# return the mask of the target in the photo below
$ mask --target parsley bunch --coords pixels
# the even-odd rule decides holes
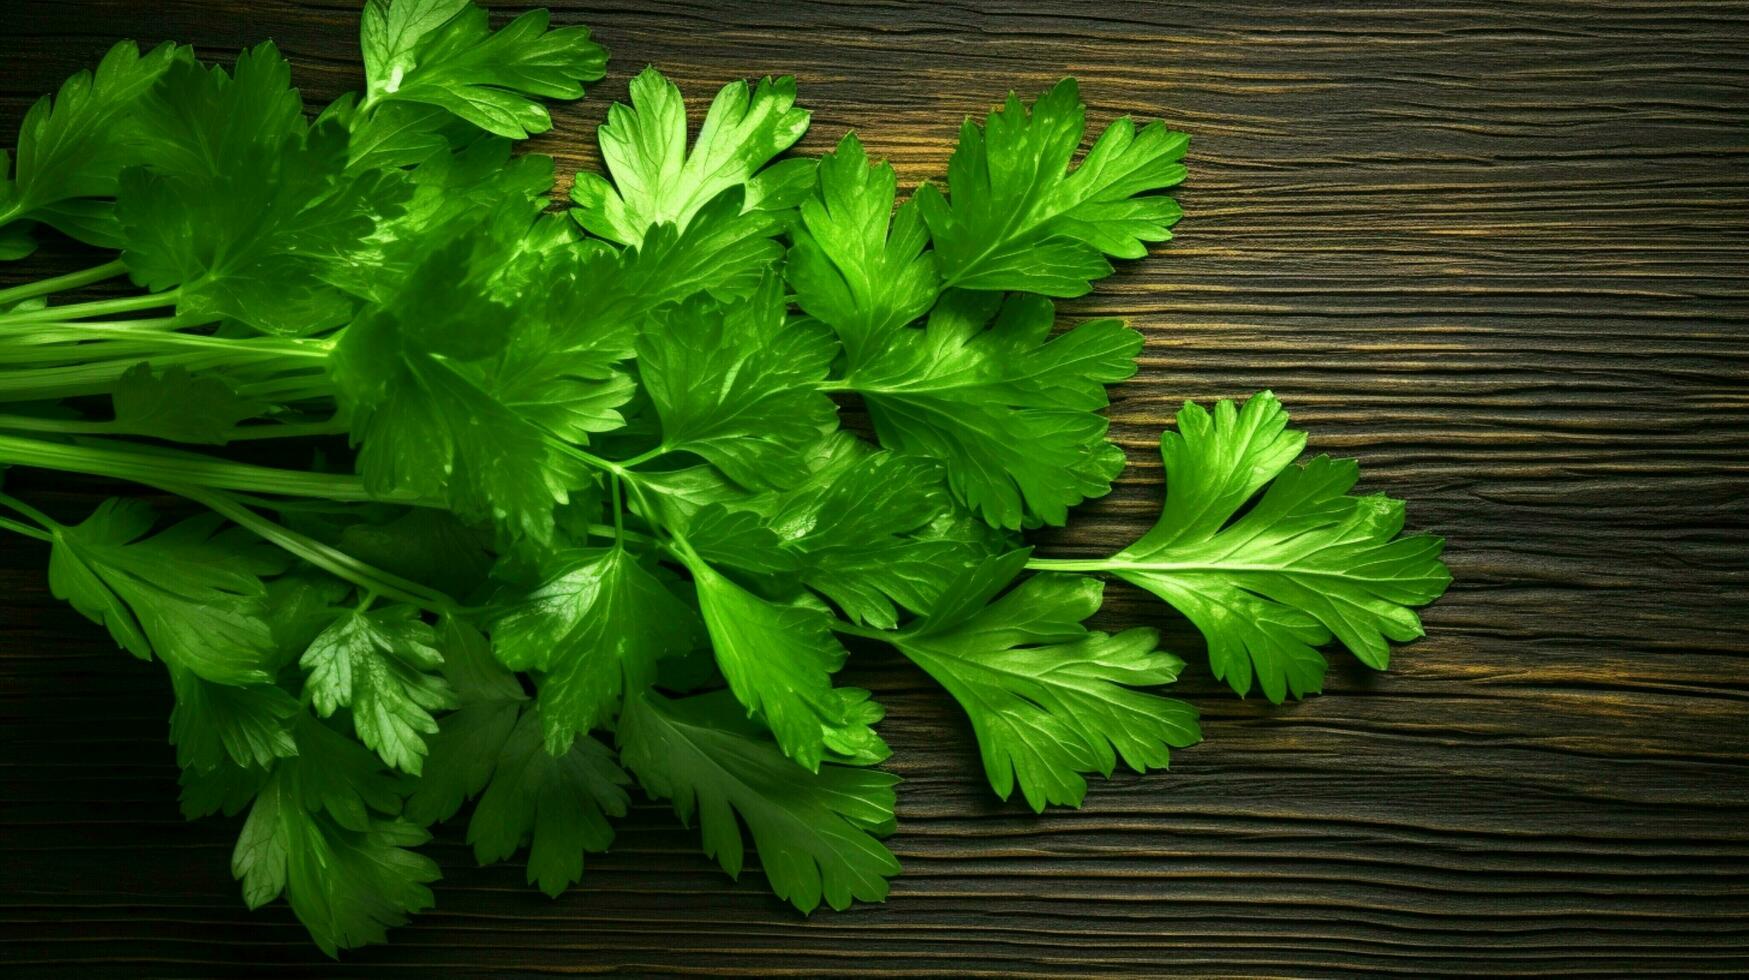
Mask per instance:
[[[1400,501],[1353,494],[1354,462],[1299,458],[1305,442],[1272,394],[1185,408],[1161,441],[1168,487],[1159,524],[1111,557],[1033,559],[1020,535],[1108,491],[1125,458],[1107,439],[1106,386],[1133,375],[1143,337],[1115,319],[1059,325],[1051,299],[1078,296],[1173,226],[1186,137],[1159,124],[1111,123],[1082,154],[1086,114],[1072,79],[964,125],[943,185],[926,184],[898,207],[894,172],[848,135],[819,159],[785,154],[810,124],[789,77],[724,87],[690,141],[682,94],[654,68],[640,73],[598,132],[606,173],[576,175],[568,214],[551,209],[554,161],[511,146],[551,125],[539,99],[577,99],[607,59],[586,31],[529,12],[497,30],[467,0],[369,0],[361,31],[367,87],[309,115],[271,43],[246,51],[230,69],[200,64],[187,47],[122,45],[29,110],[9,165],[0,158],[0,255],[18,259],[47,228],[119,254],[100,266],[0,291],[0,463],[133,481],[185,500],[173,515],[121,497],[72,522],[4,493],[5,528],[50,544],[50,587],[137,657],[165,664],[177,697],[170,719],[187,816],[247,812],[232,864],[252,908],[283,896],[326,952],[373,941],[432,901],[427,828],[473,804],[466,835],[482,863],[526,854],[528,880],[556,896],[610,843],[633,781],[699,828],[705,852],[738,876],[749,834],[773,891],[803,911],[883,898],[899,864],[880,839],[894,830],[894,785],[870,692],[835,683],[852,644],[888,644],[936,680],[967,712],[993,790],[1041,808],[1082,802],[1086,774],[1159,767],[1200,737],[1194,708],[1151,692],[1183,667],[1150,630],[1090,631],[1106,574],[1133,582],[1174,606],[1205,635],[1214,674],[1275,701],[1318,691],[1332,639],[1378,669],[1449,580],[1434,537],[1403,537]],[[47,298],[125,274],[137,293],[54,305]],[[839,426],[846,402],[865,407],[872,434]]]

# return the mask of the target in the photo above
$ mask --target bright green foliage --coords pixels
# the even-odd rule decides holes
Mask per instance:
[[[265,333],[306,334],[338,324],[350,314],[356,302],[325,280],[328,267],[342,263],[378,222],[398,215],[410,189],[399,174],[381,171],[346,174],[347,134],[333,122],[308,128],[286,64],[270,42],[240,56],[234,73],[176,61],[140,108],[141,121],[156,133],[152,165],[123,172],[117,208],[125,246],[124,257],[135,281],[155,291],[178,286],[177,309],[181,315],[208,319],[233,318]]]
[[[838,350],[827,334],[804,323],[788,323],[778,281],[770,277],[752,299],[726,307],[704,300],[689,301],[653,319],[640,341],[638,352],[643,381],[660,419],[664,447],[700,455],[735,481],[750,488],[787,485],[802,476],[805,454],[835,426],[835,406],[818,388]]]
[[[768,524],[796,561],[798,577],[854,620],[888,630],[898,623],[898,607],[919,613],[929,607],[978,548],[965,542],[927,536],[930,525],[952,508],[941,467],[928,459],[869,450],[858,440],[843,436],[833,441],[832,454],[807,481],[777,497]]]
[[[871,726],[883,713],[862,689],[832,687],[831,678],[848,654],[831,632],[832,615],[825,608],[799,600],[793,603],[767,600],[732,581],[699,559],[690,564],[700,608],[719,667],[733,692],[749,711],[760,711],[784,752],[802,766],[815,771],[828,753],[877,761],[888,753]]]
[[[499,753],[529,700],[514,674],[494,661],[488,640],[471,626],[451,616],[441,623],[441,643],[445,651],[441,672],[456,695],[457,708],[442,717],[438,732],[429,738],[426,765],[405,805],[405,815],[423,825],[448,819],[487,785],[497,765]]]
[[[1104,256],[1139,258],[1147,254],[1144,243],[1169,239],[1168,228],[1180,218],[1180,209],[1170,197],[1148,193],[1179,184],[1186,174],[1181,162],[1189,138],[1156,122],[1137,130],[1127,117],[1111,124],[1073,170],[1068,169],[1085,131],[1085,111],[1074,78],[1064,79],[1027,106],[1011,93],[1004,108],[989,115],[982,130],[968,118],[949,166],[947,200],[932,184],[920,189],[916,199],[927,222],[941,272],[948,285],[981,290],[1019,290],[1060,297],[1081,296],[1112,270]]]
[[[1017,782],[1035,812],[1050,804],[1080,805],[1087,787],[1079,772],[1111,773],[1118,757],[1138,771],[1167,766],[1169,747],[1185,747],[1200,740],[1196,710],[1187,704],[1132,689],[1173,682],[1183,664],[1176,656],[1156,651],[1157,633],[1148,629],[1132,629],[1116,635],[1087,631],[1080,623],[1099,608],[1102,588],[1097,579],[1049,573],[1028,578],[992,602],[1026,565],[1027,552],[1021,551],[986,560],[956,581],[925,617],[893,636],[892,643],[951,692],[970,716],[992,787],[1006,800]]]
[[[609,721],[617,711],[623,691],[638,692],[655,682],[657,660],[692,648],[699,631],[697,610],[682,600],[654,566],[620,546],[564,553],[554,559],[554,572],[536,587],[516,594],[493,624],[493,651],[501,662],[512,669],[540,671],[539,697],[549,750],[562,753],[575,737]]]
[[[265,611],[262,577],[285,566],[284,557],[238,528],[220,531],[217,514],[191,518],[148,538],[155,516],[150,507],[136,500],[110,499],[79,525],[55,528],[49,571],[50,590],[89,618],[106,626],[117,643],[144,660],[155,654],[169,664],[217,684],[247,685],[269,682],[276,649]]]
[[[603,852],[614,837],[606,818],[624,816],[629,799],[622,787],[630,781],[604,745],[587,736],[578,737],[556,755],[544,747],[539,711],[526,712],[501,747],[492,778],[479,800],[466,837],[481,864],[506,859],[528,842],[527,880],[554,898],[582,877],[585,852]]]
[[[613,365],[630,342],[560,315],[580,280],[565,280],[541,303],[515,312],[495,295],[518,266],[501,264],[499,248],[527,233],[533,216],[526,203],[512,198],[486,217],[460,223],[456,240],[424,257],[409,273],[404,287],[385,303],[374,305],[347,329],[328,366],[352,415],[353,436],[362,444],[358,466],[368,485],[380,493],[404,492],[442,498],[466,520],[491,518],[544,541],[551,533],[553,509],[581,479],[565,458],[561,440],[580,442],[590,433],[623,424],[616,407],[631,396],[631,383]],[[545,252],[527,251],[517,258],[535,268],[571,255],[575,244],[563,236]]]
[[[386,764],[418,775],[427,749],[422,736],[439,730],[431,711],[455,706],[454,694],[440,675],[430,672],[443,662],[434,630],[419,618],[416,607],[396,604],[374,612],[353,611],[343,615],[316,637],[299,661],[309,673],[303,690],[321,717],[329,717],[340,707],[349,707],[357,733],[364,745],[376,750]]]
[[[820,159],[817,195],[802,202],[800,213],[804,230],[797,230],[786,270],[802,310],[830,325],[842,340],[853,369],[889,348],[899,330],[929,310],[942,289],[931,252],[924,252],[928,234],[914,201],[894,212],[896,177],[889,164],[871,166],[855,134],[846,134],[835,151]]]
[[[937,304],[924,329],[904,329],[889,336],[887,346],[852,372],[844,384],[862,395],[882,444],[897,451],[930,456],[944,462],[955,494],[994,526],[1013,528],[1040,523],[1063,525],[1069,507],[1106,493],[1123,464],[1122,452],[1106,441],[1107,420],[1097,412],[1106,405],[1105,385],[1132,376],[1143,338],[1117,320],[1090,321],[1052,338],[1053,310],[1049,300],[1019,294],[999,304],[994,295],[954,291]]]
[[[798,141],[809,125],[809,113],[794,106],[796,91],[794,78],[764,79],[751,89],[744,81],[725,86],[712,103],[689,155],[685,109],[679,89],[653,68],[647,68],[630,82],[631,106],[613,104],[598,136],[604,161],[613,178],[613,185],[597,174],[579,173],[572,192],[578,221],[593,234],[624,245],[639,245],[654,224],[673,224],[684,230],[705,204],[732,188],[742,188],[745,208],[769,210],[793,206],[811,182],[812,161],[790,160],[761,172],[768,162]]]
[[[302,711],[296,699],[283,689],[269,684],[233,686],[208,682],[191,671],[172,665],[169,671],[176,693],[176,705],[170,717],[171,739],[177,746],[177,762],[185,769],[211,770],[228,762],[241,767],[270,767],[276,759],[296,755],[297,748],[292,736],[293,719]]]
[[[438,106],[490,133],[517,140],[552,128],[548,111],[531,97],[575,99],[584,95],[581,83],[602,78],[607,55],[582,26],[549,29],[546,10],[528,10],[496,33],[489,28],[487,11],[461,0],[369,0],[362,20],[361,39],[369,84],[367,102],[405,101]]]
[[[89,243],[113,247],[120,242],[110,205],[100,199],[115,195],[118,176],[124,168],[151,160],[159,148],[153,146],[154,129],[138,117],[139,103],[173,61],[188,62],[190,50],[166,43],[142,55],[135,43],[124,41],[113,46],[93,72],[81,71],[67,80],[56,97],[43,96],[27,112],[19,132],[13,176],[8,181],[4,154],[0,154],[0,226],[19,218],[43,222]],[[17,258],[29,253],[28,238],[21,226],[10,230],[18,244],[0,258]]]
[[[1207,639],[1212,670],[1244,695],[1255,677],[1267,699],[1279,703],[1290,692],[1297,698],[1320,690],[1327,661],[1315,648],[1335,638],[1370,667],[1386,668],[1390,641],[1404,642],[1423,635],[1419,619],[1409,607],[1432,602],[1450,583],[1450,573],[1438,559],[1444,541],[1431,536],[1398,537],[1404,525],[1404,504],[1383,495],[1349,496],[1359,474],[1356,462],[1319,456],[1303,465],[1291,465],[1305,446],[1305,433],[1287,428],[1288,417],[1272,393],[1264,391],[1237,407],[1232,401],[1218,401],[1213,414],[1191,402],[1178,413],[1178,431],[1161,435],[1169,494],[1156,527],[1100,567],[1155,593],[1190,619]],[[1240,516],[1238,511],[1255,497],[1257,502]]]
[[[250,908],[258,907],[284,894],[318,946],[332,957],[340,949],[383,940],[387,928],[405,923],[407,915],[431,906],[434,897],[425,885],[440,876],[435,862],[410,850],[430,839],[422,828],[394,816],[401,802],[392,784],[376,769],[374,756],[306,715],[297,730],[298,755],[277,765],[256,797],[233,854],[232,868]]]
[[[0,290],[0,463],[141,482],[180,502],[164,528],[142,502],[110,500],[73,525],[0,491],[0,527],[48,545],[50,587],[140,659],[163,661],[176,695],[169,721],[186,816],[246,813],[232,863],[250,907],[283,897],[327,953],[373,941],[431,902],[437,865],[416,852],[434,823],[459,819],[481,863],[526,854],[527,880],[558,896],[612,840],[633,780],[699,828],[705,851],[736,877],[756,860],[773,891],[802,911],[883,899],[899,864],[880,839],[897,829],[880,703],[840,672],[856,650],[885,642],[960,702],[998,796],[1080,806],[1089,773],[1155,769],[1199,737],[1195,710],[1154,692],[1182,667],[1149,630],[1090,631],[1106,572],[1155,591],[1204,631],[1217,675],[1274,698],[1317,690],[1332,638],[1377,667],[1447,581],[1436,538],[1400,538],[1401,504],[1352,495],[1354,464],[1293,462],[1304,444],[1270,396],[1184,412],[1163,443],[1168,488],[1159,526],[1113,558],[1032,558],[1020,531],[1066,522],[1070,508],[1108,492],[1125,459],[1107,437],[1107,387],[1133,375],[1143,336],[1115,319],[1058,323],[1054,305],[1169,235],[1186,139],[1158,124],[1112,123],[1077,162],[1086,113],[1072,79],[964,127],[945,180],[903,200],[896,173],[849,134],[819,159],[792,152],[810,123],[788,76],[721,88],[692,135],[680,89],[650,67],[598,129],[604,172],[575,174],[568,215],[554,210],[555,162],[513,144],[552,125],[542,98],[576,98],[606,67],[588,31],[527,11],[498,29],[469,0],[367,0],[360,31],[366,87],[307,114],[287,62],[267,43],[218,68],[169,45],[144,55],[128,43],[29,111],[15,151],[0,151],[0,259],[26,255],[45,226],[117,250],[94,267]],[[126,275],[144,292],[79,301],[77,290]]]
[[[895,777],[877,770],[830,764],[810,773],[792,764],[759,726],[743,716],[732,699],[720,693],[673,700],[651,693],[629,703],[620,727],[621,756],[649,794],[671,800],[682,821],[698,823],[706,850],[730,875],[738,878],[744,864],[743,825],[751,835],[774,893],[809,913],[823,901],[835,910],[847,907],[853,899],[880,901],[887,895],[887,879],[901,871],[898,862],[878,839],[892,832]]]

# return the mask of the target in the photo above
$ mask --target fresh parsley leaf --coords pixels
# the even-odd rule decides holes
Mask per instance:
[[[1319,691],[1327,662],[1315,648],[1335,637],[1367,665],[1382,670],[1388,663],[1388,641],[1405,642],[1423,634],[1412,608],[1435,600],[1450,583],[1450,573],[1438,559],[1444,541],[1427,535],[1400,537],[1405,515],[1403,502],[1381,495],[1349,496],[1358,476],[1358,463],[1319,456],[1302,465],[1291,465],[1305,446],[1305,433],[1287,428],[1288,416],[1272,393],[1263,391],[1240,406],[1225,399],[1212,412],[1188,401],[1177,417],[1178,429],[1160,437],[1169,490],[1161,518],[1152,530],[1109,560],[1085,563],[1135,583],[1170,603],[1194,623],[1207,639],[1212,670],[1243,696],[1255,680],[1272,703]]]
[[[243,529],[218,530],[222,521],[215,515],[196,516],[146,538],[156,518],[151,508],[138,500],[105,500],[81,525],[54,527],[49,572],[51,592],[89,618],[106,626],[118,644],[143,660],[155,653],[168,663],[216,684],[243,685],[271,683],[277,648],[265,614],[263,577],[285,568],[284,556]]]
[[[1087,786],[1080,773],[1111,775],[1119,755],[1137,772],[1167,766],[1170,747],[1184,747],[1201,740],[1196,710],[1187,704],[1133,689],[1172,682],[1184,664],[1176,656],[1156,651],[1157,633],[1137,628],[1114,635],[1089,631],[1081,623],[1099,608],[1103,588],[1091,577],[1054,574],[1032,576],[998,597],[1026,565],[1027,550],[988,559],[958,578],[926,616],[889,638],[894,645],[947,689],[961,704],[972,721],[992,788],[1005,800],[1017,784],[1035,812],[1050,804],[1081,805]]]
[[[755,293],[785,251],[774,238],[785,226],[778,216],[764,211],[742,211],[742,189],[731,188],[705,204],[683,231],[672,223],[652,226],[639,245],[619,252],[619,274],[593,288],[603,309],[597,316],[612,314],[632,321],[664,306],[704,293],[723,301],[747,298]]]
[[[393,816],[401,803],[390,782],[376,769],[374,757],[349,740],[306,716],[297,733],[299,754],[276,765],[255,800],[232,855],[232,873],[242,882],[244,898],[250,908],[258,908],[284,894],[318,946],[331,957],[341,949],[384,940],[387,928],[405,923],[407,915],[432,906],[433,898],[426,884],[440,877],[436,863],[410,849],[430,839],[420,827]]]
[[[1111,124],[1073,170],[1068,169],[1084,133],[1085,113],[1075,80],[1067,77],[1027,106],[1011,93],[1004,108],[990,114],[982,130],[969,118],[962,126],[959,144],[949,162],[947,199],[933,184],[920,188],[915,198],[929,229],[939,267],[947,285],[980,290],[1018,290],[1060,297],[1080,296],[1113,269],[1104,257],[1138,258],[1146,255],[1145,242],[1167,240],[1181,210],[1170,197],[1151,193],[1180,183],[1186,174],[1181,162],[1189,138],[1156,122],[1137,130],[1127,116]]]
[[[420,59],[421,42],[470,6],[469,0],[367,0],[360,20],[360,47],[369,91],[381,91],[392,86],[397,89],[408,72],[416,68]]]
[[[251,805],[270,774],[268,770],[254,767],[243,767],[227,761],[222,761],[208,770],[193,765],[184,767],[179,777],[179,807],[185,819],[191,820],[220,813],[232,817]]]
[[[743,824],[750,833],[773,891],[803,912],[812,912],[823,901],[833,909],[846,909],[852,900],[881,901],[888,891],[887,879],[900,871],[899,863],[878,838],[892,832],[895,776],[874,770],[829,764],[812,773],[797,767],[725,691],[672,701],[652,692],[628,701],[619,732],[622,758],[651,796],[671,800],[683,822],[698,821],[706,853],[737,879],[744,863]]]
[[[398,214],[411,190],[399,173],[382,171],[346,174],[347,133],[335,122],[307,129],[296,90],[290,87],[288,67],[270,43],[240,55],[234,74],[181,62],[173,64],[141,110],[159,134],[152,165],[123,172],[117,207],[125,244],[124,258],[135,281],[153,291],[177,287],[177,313],[201,319],[232,318],[266,334],[311,334],[342,323],[357,305],[354,299],[328,282],[328,269],[343,264],[380,222]]]
[[[5,161],[0,154],[0,225],[21,217],[48,224],[93,245],[114,246],[120,242],[109,205],[91,199],[113,197],[117,190],[117,177],[124,168],[152,160],[151,128],[140,119],[137,105],[173,62],[189,63],[190,49],[166,43],[142,55],[136,44],[126,41],[115,44],[93,72],[81,71],[68,78],[54,98],[44,95],[27,111],[19,132],[14,175],[7,181]]]
[[[770,527],[798,558],[800,579],[833,602],[852,620],[889,630],[897,624],[899,607],[918,612],[929,608],[955,575],[976,553],[963,542],[916,536],[949,510],[951,502],[940,465],[931,460],[870,450],[865,443],[846,434],[833,441],[834,454],[805,482],[782,494],[770,519]]]
[[[292,735],[292,719],[302,710],[296,699],[281,688],[266,684],[235,686],[212,683],[187,670],[171,664],[169,671],[175,692],[176,703],[170,719],[171,741],[176,744],[178,766],[209,771],[227,763],[242,767],[270,767],[276,759],[296,755],[297,747]]]
[[[350,707],[355,730],[364,744],[377,752],[386,764],[414,774],[420,773],[427,747],[422,735],[439,731],[431,711],[455,706],[455,694],[441,676],[430,672],[442,664],[443,656],[436,645],[436,632],[418,617],[418,610],[408,605],[392,605],[373,612],[351,611],[341,616],[312,642],[299,662],[308,672],[304,691],[322,718],[330,717],[339,707]]]
[[[508,596],[492,625],[493,651],[499,661],[514,669],[540,671],[539,701],[548,752],[562,754],[574,738],[608,722],[617,711],[623,691],[639,692],[654,682],[659,659],[692,648],[701,630],[697,610],[681,599],[653,564],[618,545],[604,549],[580,549],[555,556],[552,573],[533,589]]]
[[[552,534],[553,510],[584,478],[564,453],[563,438],[579,439],[587,429],[615,425],[617,417],[600,414],[611,401],[630,397],[630,388],[617,373],[603,370],[613,357],[588,337],[545,321],[540,306],[521,318],[495,294],[504,247],[519,247],[529,233],[531,214],[514,200],[494,213],[461,221],[444,244],[423,258],[393,299],[375,305],[346,329],[328,364],[361,447],[357,465],[368,486],[383,494],[401,490],[446,499],[452,510],[469,520],[490,519],[543,542]],[[591,412],[580,414],[553,402],[561,396],[593,399]]]
[[[688,562],[716,660],[731,690],[748,710],[759,712],[785,753],[808,770],[816,770],[829,753],[871,762],[885,758],[889,751],[871,726],[883,713],[863,689],[832,687],[830,676],[840,668],[848,654],[831,632],[832,615],[823,607],[800,600],[790,604],[762,598],[721,574],[699,558]]]
[[[526,843],[530,846],[526,879],[554,898],[582,877],[585,852],[605,851],[615,835],[606,818],[624,816],[629,798],[622,787],[630,781],[606,747],[586,735],[575,738],[560,753],[550,753],[544,744],[539,710],[526,712],[502,747],[491,782],[480,797],[466,835],[482,865],[508,858]]]
[[[607,52],[591,40],[588,29],[579,26],[548,29],[549,15],[545,9],[529,10],[498,31],[491,31],[486,11],[474,5],[446,0],[369,0],[360,30],[368,81],[367,105],[399,100],[438,106],[490,133],[518,140],[552,128],[548,111],[531,97],[574,99],[583,96],[583,84],[603,77]]]
[[[661,422],[664,448],[698,454],[745,487],[785,486],[805,476],[805,453],[835,427],[836,406],[819,388],[838,349],[824,329],[787,319],[780,282],[769,276],[751,300],[726,306],[699,296],[651,320],[639,342],[641,377]]]
[[[852,371],[843,384],[862,395],[882,444],[895,451],[932,457],[944,463],[954,494],[997,527],[1066,523],[1068,507],[1104,494],[1123,465],[1123,452],[1105,440],[1108,422],[1097,412],[1106,405],[1105,385],[1132,376],[1143,338],[1117,320],[1092,320],[1051,338],[1054,312],[1049,300],[1020,294],[1001,302],[994,294],[954,292],[943,297],[922,329],[902,329],[886,335],[887,346]]]
[[[732,510],[715,502],[699,508],[685,524],[685,535],[692,550],[709,563],[759,576],[787,575],[799,571],[798,557],[768,524],[764,516],[749,510]]]
[[[924,251],[928,234],[914,200],[893,213],[896,179],[890,164],[871,166],[855,134],[846,134],[835,152],[821,157],[818,192],[800,205],[802,228],[796,230],[786,269],[801,309],[831,326],[842,340],[852,368],[889,347],[893,334],[928,311],[942,290],[932,254]]]
[[[440,625],[440,641],[445,653],[441,671],[457,696],[457,708],[438,719],[439,730],[427,740],[429,750],[423,770],[405,804],[405,815],[422,826],[448,819],[489,783],[500,752],[528,699],[516,677],[493,659],[490,645],[479,631],[455,617],[446,617]]]
[[[793,206],[811,185],[813,161],[792,160],[762,171],[768,162],[798,141],[808,127],[809,113],[794,106],[796,90],[794,78],[766,78],[750,89],[744,80],[723,87],[711,104],[690,155],[687,151],[686,111],[679,89],[651,66],[630,82],[631,106],[614,103],[598,133],[602,156],[614,183],[594,173],[578,173],[571,197],[580,207],[572,213],[591,234],[626,245],[640,245],[653,225],[672,224],[684,231],[704,205],[731,188],[741,188],[746,209],[774,210]]]

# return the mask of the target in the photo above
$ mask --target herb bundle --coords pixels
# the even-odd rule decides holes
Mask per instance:
[[[1161,439],[1168,491],[1158,524],[1113,556],[1033,558],[1020,536],[1107,492],[1125,460],[1107,438],[1106,387],[1134,374],[1142,336],[1114,319],[1059,326],[1051,299],[1075,296],[1170,233],[1187,137],[1158,123],[1113,122],[1081,154],[1086,116],[1073,79],[964,125],[946,177],[897,205],[896,178],[849,134],[819,159],[786,154],[810,123],[789,77],[724,87],[690,143],[681,92],[653,68],[639,74],[598,133],[606,174],[576,174],[568,214],[550,210],[554,161],[511,147],[552,124],[539,99],[577,99],[607,59],[583,27],[552,28],[539,10],[497,29],[467,0],[369,0],[360,32],[368,88],[308,115],[280,54],[264,43],[226,68],[199,64],[187,47],[122,45],[29,110],[10,161],[0,153],[0,258],[23,258],[46,228],[119,254],[94,268],[0,290],[0,464],[117,478],[184,498],[196,516],[170,520],[136,498],[117,498],[70,522],[3,492],[4,529],[50,543],[50,588],[136,656],[165,665],[177,696],[170,720],[187,816],[247,813],[232,862],[251,908],[284,896],[325,952],[371,942],[431,902],[438,867],[415,849],[472,800],[466,836],[482,863],[525,854],[528,880],[556,896],[610,843],[633,781],[699,828],[705,852],[738,876],[749,835],[773,890],[803,911],[886,896],[895,789],[870,692],[834,683],[851,644],[887,644],[927,672],[966,710],[993,790],[1033,807],[1082,802],[1086,774],[1159,767],[1200,737],[1194,708],[1151,692],[1183,667],[1150,630],[1089,631],[1105,573],[1157,594],[1204,634],[1214,675],[1276,702],[1318,691],[1332,639],[1377,669],[1449,581],[1436,537],[1402,536],[1402,502],[1353,494],[1355,463],[1312,458],[1272,394],[1185,408]],[[140,291],[122,298],[51,304],[51,297],[125,274]],[[872,440],[839,427],[846,400],[866,409]]]

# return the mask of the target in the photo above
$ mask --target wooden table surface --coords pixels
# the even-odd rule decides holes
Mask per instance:
[[[964,719],[916,670],[865,655],[850,670],[885,702],[901,787],[896,851],[906,867],[887,904],[801,918],[771,896],[753,868],[737,886],[720,874],[663,806],[640,804],[580,887],[553,902],[524,886],[519,865],[476,869],[453,824],[430,850],[446,868],[436,907],[377,947],[326,966],[284,905],[248,913],[226,868],[238,821],[178,818],[166,680],[47,595],[42,546],[8,537],[0,559],[0,969],[19,975],[447,976],[539,972],[1253,974],[1726,972],[1749,969],[1749,280],[1749,4],[1477,1],[1453,5],[1097,2],[553,3],[559,23],[588,23],[613,53],[609,78],[535,143],[568,173],[596,165],[592,128],[646,62],[667,70],[697,103],[733,77],[793,72],[815,120],[804,147],[817,153],[851,127],[910,184],[942,173],[961,117],[1073,72],[1098,124],[1124,113],[1163,118],[1194,135],[1179,238],[1066,307],[1069,316],[1123,315],[1148,336],[1141,375],[1114,392],[1114,432],[1132,459],[1118,489],[1049,543],[1059,553],[1120,543],[1150,524],[1162,477],[1152,440],[1179,402],[1274,389],[1311,434],[1312,449],[1361,458],[1364,487],[1409,499],[1411,527],[1447,536],[1455,586],[1425,617],[1428,633],[1377,677],[1339,655],[1322,697],[1284,708],[1233,698],[1208,676],[1195,635],[1143,596],[1114,588],[1106,623],[1158,624],[1194,664],[1178,690],[1206,713],[1206,743],[1175,754],[1173,771],[1096,783],[1083,810],[1034,814],[990,797]],[[360,84],[354,3],[324,0],[9,0],[0,39],[0,131],[9,145],[27,103],[122,37],[187,40],[214,58],[269,36],[282,45],[312,105]],[[92,486],[16,476],[42,499],[90,495]]]

